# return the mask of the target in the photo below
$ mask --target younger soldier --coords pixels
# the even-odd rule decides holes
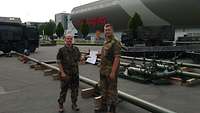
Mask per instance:
[[[119,68],[120,62],[120,53],[121,45],[119,41],[117,41],[113,34],[112,24],[106,24],[104,27],[105,38],[105,42],[101,51],[101,57],[100,76],[100,86],[102,89],[102,105],[100,109],[96,109],[96,111],[105,111],[108,113],[115,113],[116,111],[116,104],[118,96],[117,93],[117,80]]]

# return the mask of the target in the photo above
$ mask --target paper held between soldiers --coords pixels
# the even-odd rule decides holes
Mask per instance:
[[[97,56],[96,54],[99,52],[97,51],[90,51],[89,58],[87,58],[86,62],[93,64],[97,63],[96,62]]]

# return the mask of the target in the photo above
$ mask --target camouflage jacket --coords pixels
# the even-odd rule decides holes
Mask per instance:
[[[105,42],[103,47],[101,51],[101,63],[100,70],[100,74],[106,75],[106,76],[110,74],[112,69],[112,65],[114,61],[115,56],[118,55],[120,56],[120,52],[121,46],[120,42],[118,41],[113,37],[111,39]]]
[[[78,48],[75,46],[70,47],[70,48],[66,46],[65,46],[61,48],[60,48],[57,54],[57,62],[62,64],[64,72],[70,76],[71,76],[78,73],[78,63],[80,59],[81,55],[81,54]]]

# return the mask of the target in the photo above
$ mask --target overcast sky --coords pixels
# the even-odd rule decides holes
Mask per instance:
[[[54,21],[54,16],[56,13],[67,12],[65,13],[70,13],[73,8],[81,5],[89,3],[95,1],[99,1],[97,0],[1,0],[0,5],[1,3],[0,10],[0,16],[9,17],[20,17],[22,21],[22,22],[33,21],[38,22],[42,22],[49,21],[49,19],[53,19]]]

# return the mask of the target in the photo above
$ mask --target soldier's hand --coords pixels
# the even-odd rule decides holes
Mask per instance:
[[[80,64],[84,64],[86,59],[85,56],[81,56],[80,60]]]
[[[99,58],[101,57],[101,53],[97,53],[96,55],[98,59]]]
[[[64,72],[61,72],[60,77],[61,80],[65,80],[66,78],[66,76]]]
[[[110,80],[114,80],[115,79],[115,75],[112,71],[109,76]]]

